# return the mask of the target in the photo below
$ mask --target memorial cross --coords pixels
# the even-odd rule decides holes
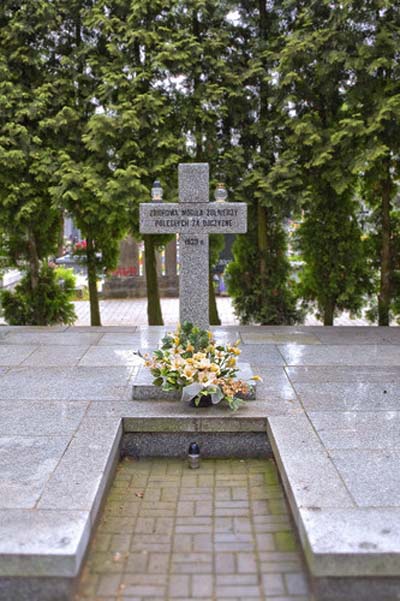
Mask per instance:
[[[180,298],[180,322],[189,321],[203,328],[208,328],[209,324],[209,233],[245,233],[247,229],[247,207],[246,203],[209,202],[209,167],[207,163],[179,164],[179,203],[148,202],[140,204],[140,231],[144,234],[179,233],[179,248],[180,270],[179,280]]]

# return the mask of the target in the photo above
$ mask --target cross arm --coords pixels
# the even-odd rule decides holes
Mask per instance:
[[[202,203],[153,203],[140,203],[140,232],[146,234],[161,234],[170,233],[193,234],[234,233],[245,233],[247,229],[247,205],[243,203],[214,202]]]

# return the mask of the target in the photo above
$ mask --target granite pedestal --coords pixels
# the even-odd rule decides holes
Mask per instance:
[[[397,474],[400,421],[400,330],[396,328],[215,328],[220,340],[242,338],[243,356],[264,379],[257,389],[257,398],[235,414],[218,407],[204,409],[201,420],[197,409],[184,408],[178,401],[132,401],[132,388],[142,360],[132,352],[138,348],[154,349],[162,334],[161,328],[0,328],[0,598],[15,601],[50,601],[68,596],[79,573],[114,466],[119,457],[123,436],[131,434],[180,432],[192,435],[217,432],[268,434],[295,520],[314,583],[315,599],[326,601],[394,601],[398,595],[400,566],[400,481]]]

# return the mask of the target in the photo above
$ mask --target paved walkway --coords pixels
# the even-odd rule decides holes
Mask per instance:
[[[199,471],[189,470],[185,461],[178,459],[131,460],[126,458],[119,467],[94,540],[82,578],[77,601],[186,601],[309,601],[308,587],[300,549],[293,531],[274,463],[266,460],[204,460]]]
[[[100,301],[101,318],[103,326],[136,325],[147,325],[147,299],[139,298],[138,299],[116,300],[104,300]],[[223,326],[238,325],[239,323],[234,313],[230,297],[217,297],[217,304],[219,316]],[[173,325],[177,323],[179,319],[179,300],[176,298],[162,298],[161,302],[163,318],[166,325]],[[90,325],[90,310],[88,301],[79,301],[74,303],[77,316],[76,326],[85,326]],[[352,319],[348,314],[344,313],[341,316],[335,319],[335,325],[344,326],[366,326],[370,325],[366,319]],[[305,321],[305,325],[311,326],[322,325],[313,315],[308,315]]]

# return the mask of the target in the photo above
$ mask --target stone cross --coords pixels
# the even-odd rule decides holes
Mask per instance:
[[[179,203],[148,202],[140,204],[140,232],[146,234],[179,233],[180,274],[179,278],[180,298],[180,322],[189,321],[203,328],[209,327],[209,233],[245,233],[247,229],[247,207],[246,203],[209,202],[209,167],[207,163],[179,164]]]

